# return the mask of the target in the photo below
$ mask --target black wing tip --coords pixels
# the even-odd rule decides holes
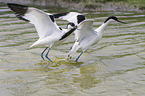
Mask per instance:
[[[67,15],[69,12],[65,12],[63,13],[53,14],[54,18],[59,18],[59,17]]]
[[[55,22],[54,16],[53,15],[49,15],[49,16],[53,23],[54,22]]]
[[[15,16],[21,20],[28,22],[30,22],[30,21],[26,19],[19,15],[17,15]]]
[[[77,18],[77,22],[78,24],[82,22],[86,19],[84,15],[78,15]]]
[[[17,6],[22,7],[27,7],[29,6],[19,4],[13,3],[7,3],[8,7],[10,8],[15,7],[19,7]]]
[[[28,6],[23,5],[14,3],[7,3],[7,6],[13,11],[17,14],[21,15],[22,16],[27,12]]]

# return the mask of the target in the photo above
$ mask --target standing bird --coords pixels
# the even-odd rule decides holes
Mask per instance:
[[[101,40],[103,33],[103,31],[107,25],[108,25],[110,21],[115,21],[126,24],[125,22],[119,21],[117,17],[113,16],[109,16],[111,17],[108,17],[105,21],[100,27],[95,30],[93,28],[93,20],[91,19],[85,20],[82,22],[80,24],[77,29],[78,33],[76,37],[77,37],[75,42],[71,50],[69,51],[68,56],[70,59],[74,53],[80,48],[83,50],[80,54],[76,59],[75,61],[77,62],[81,55],[92,45],[99,42]]]
[[[38,33],[39,37],[39,38],[35,43],[30,46],[30,48],[36,46],[44,46],[46,47],[42,53],[41,52],[41,57],[44,61],[44,59],[43,55],[46,50],[48,49],[48,50],[45,56],[51,63],[52,61],[49,57],[48,59],[48,54],[52,46],[58,42],[63,40],[76,30],[76,27],[74,27],[66,32],[61,29],[56,23],[53,15],[49,13],[46,13],[38,9],[33,7],[29,7],[24,5],[22,5],[11,3],[7,3],[8,7],[13,11],[15,12],[17,18],[18,17],[20,19],[31,23],[34,24],[35,27]]]

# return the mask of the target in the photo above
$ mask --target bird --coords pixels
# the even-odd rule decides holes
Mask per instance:
[[[67,30],[75,26],[77,26],[82,22],[85,20],[86,20],[86,18],[84,14],[77,12],[66,12],[62,13],[59,13],[53,14],[54,18],[63,20],[67,20],[69,23],[67,25],[66,29],[62,29],[64,30]],[[76,40],[78,35],[77,36],[78,32],[76,29],[73,33],[75,34],[75,39],[73,40]]]
[[[41,59],[42,58],[44,62],[45,60],[43,56],[44,52],[48,49],[48,50],[45,56],[51,63],[52,61],[48,56],[49,52],[52,47],[52,46],[61,41],[65,40],[65,38],[66,38],[72,34],[76,29],[76,27],[74,26],[70,29],[66,31],[64,31],[57,25],[53,14],[47,13],[43,11],[33,7],[30,7],[23,5],[12,3],[7,3],[8,7],[15,13],[16,17],[20,19],[30,23],[34,25],[37,31],[39,38],[36,42],[31,45],[30,48],[38,46],[45,46],[46,48],[42,51],[41,55]]]
[[[84,16],[85,15],[77,12],[65,12],[63,13],[59,13],[53,14],[54,18],[63,19],[61,20],[66,20],[75,24],[76,25],[80,23],[81,22],[87,18]]]
[[[77,37],[74,44],[73,45],[71,50],[69,51],[68,56],[71,60],[72,55],[79,49],[82,49],[82,51],[76,59],[75,61],[77,62],[81,55],[91,46],[97,43],[101,40],[103,33],[103,32],[106,27],[111,21],[116,21],[124,24],[128,24],[119,20],[118,19],[118,18],[114,16],[109,16],[111,17],[108,17],[100,27],[94,30],[93,28],[93,24],[94,20],[92,19],[86,19],[79,24],[77,29],[78,33],[76,37]]]

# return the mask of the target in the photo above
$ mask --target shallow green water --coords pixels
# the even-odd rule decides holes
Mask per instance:
[[[1,6],[0,9],[0,86],[0,90],[1,96],[70,96],[133,96],[144,96],[145,92],[145,42],[145,16],[143,12],[92,12],[84,12],[87,18],[92,19],[96,19],[94,23],[94,28],[97,28],[108,16],[115,15],[121,20],[130,23],[128,24],[120,24],[116,22],[111,22],[104,32],[102,40],[97,44],[93,46],[87,51],[83,54],[77,63],[74,61],[81,51],[77,52],[71,60],[66,60],[67,53],[69,52],[69,49],[72,45],[74,36],[72,36],[65,42],[61,45],[56,46],[51,49],[49,56],[55,63],[51,63],[47,61],[43,62],[40,57],[40,53],[45,49],[43,48],[37,48],[29,49],[29,46],[35,42],[38,38],[37,34],[33,25],[30,24],[17,19],[13,13],[5,6]],[[66,23],[65,21],[58,21],[57,19],[57,23],[64,28]],[[53,13],[58,12],[51,9]]]

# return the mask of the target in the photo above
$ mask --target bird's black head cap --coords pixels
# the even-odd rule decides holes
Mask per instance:
[[[111,16],[107,18],[104,23],[105,23],[109,20],[112,19],[116,21],[118,20],[118,18],[114,16]]]
[[[72,26],[73,27],[76,25],[72,22],[70,22],[68,23],[66,28],[68,29],[68,25]]]
[[[111,16],[107,18],[104,23],[105,23],[109,20],[112,19],[118,22],[122,23],[126,24],[128,24],[119,20],[118,19],[118,18],[114,16]]]

